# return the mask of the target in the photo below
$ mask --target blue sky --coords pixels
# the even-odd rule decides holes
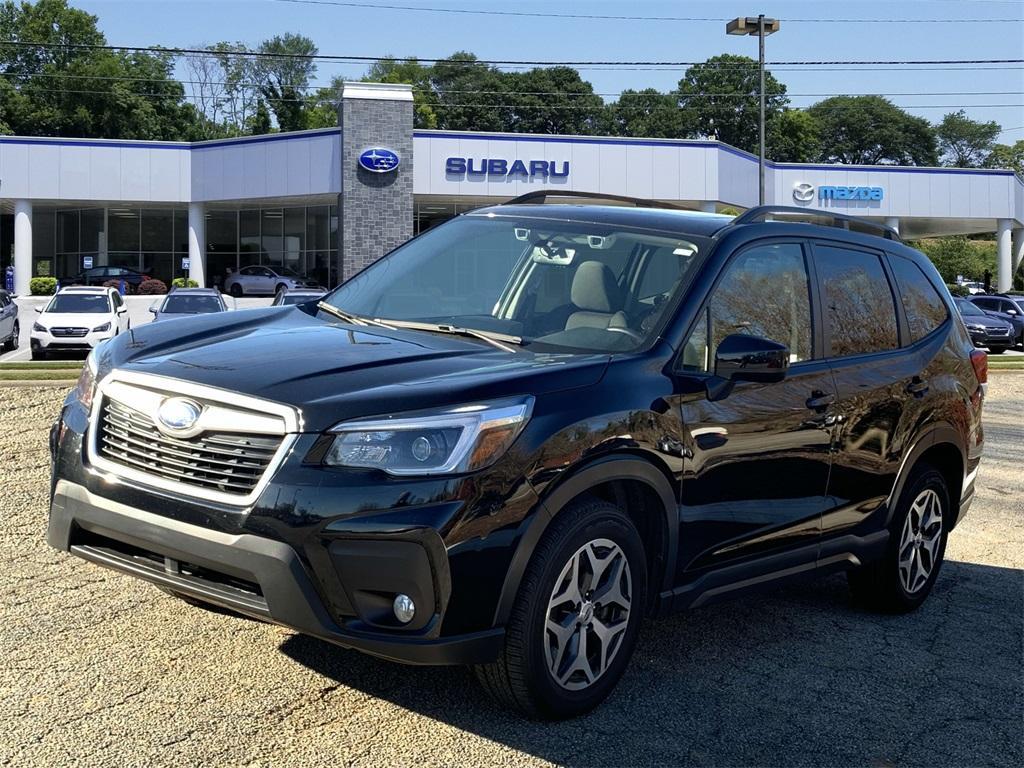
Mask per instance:
[[[756,39],[726,36],[723,21],[636,21],[443,14],[417,11],[343,7],[267,0],[72,0],[72,4],[99,16],[101,29],[113,45],[193,46],[227,39],[252,45],[287,30],[308,35],[326,54],[442,57],[462,48],[483,59],[544,60],[648,60],[699,61],[724,51],[757,57]],[[836,2],[793,0],[766,2],[643,0],[355,0],[359,2],[423,7],[576,14],[728,18],[762,12],[782,20],[781,31],[767,40],[767,60],[1024,59],[1024,2],[1020,0],[903,0],[897,3],[868,0]],[[1009,143],[1024,138],[1024,69],[991,69],[875,68],[867,66],[839,71],[777,68],[773,71],[787,86],[794,106],[805,106],[833,94],[883,93],[900,106],[936,122],[946,113],[963,107],[973,119],[996,121],[1007,130],[999,139]],[[665,91],[675,86],[683,70],[580,69],[607,101],[626,88],[656,87]],[[799,19],[981,19],[982,23],[815,23]],[[365,70],[362,65],[320,62],[317,78],[324,83],[337,73],[355,79]]]

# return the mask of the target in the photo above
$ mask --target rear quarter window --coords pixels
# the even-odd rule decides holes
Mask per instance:
[[[947,307],[938,291],[920,268],[910,260],[897,255],[890,255],[890,263],[897,285],[901,302],[908,324],[912,341],[915,342],[930,334],[945,322],[948,317]]]
[[[899,345],[897,322],[893,293],[879,254],[869,251],[817,243],[814,246],[815,263],[820,283],[828,339],[830,340],[830,357],[843,357],[874,353],[896,349]]]

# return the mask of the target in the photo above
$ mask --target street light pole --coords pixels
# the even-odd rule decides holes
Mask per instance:
[[[727,34],[736,35],[757,35],[759,39],[759,56],[758,60],[759,80],[759,205],[763,205],[765,201],[765,120],[766,101],[765,86],[765,37],[779,30],[780,24],[777,19],[766,18],[763,13],[756,17],[739,17],[728,22],[726,28]]]

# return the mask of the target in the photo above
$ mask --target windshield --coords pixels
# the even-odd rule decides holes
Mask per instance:
[[[985,316],[985,313],[979,308],[971,302],[961,299],[956,302],[961,315],[966,316]]]
[[[98,314],[111,312],[108,296],[101,294],[88,294],[66,293],[56,295],[44,311],[51,313]]]
[[[288,294],[286,293],[279,297],[278,302],[279,305],[293,305],[310,302],[322,297],[324,294],[314,294],[310,293],[302,294]]]
[[[224,307],[218,297],[211,295],[179,295],[171,294],[166,298],[160,311],[164,313],[175,313],[190,314],[216,312],[222,311]]]
[[[281,266],[276,266],[271,268],[277,275],[281,276],[296,277],[300,277],[300,275],[290,268]]]
[[[366,318],[440,324],[519,337],[525,346],[536,344],[578,351],[617,352],[640,348],[656,335],[664,316],[694,272],[707,240],[700,237],[631,229],[610,225],[486,215],[462,216],[425,233],[380,260],[328,295],[325,301],[340,310]]]

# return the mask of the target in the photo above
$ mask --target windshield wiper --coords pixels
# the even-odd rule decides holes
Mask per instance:
[[[346,312],[325,302],[322,301],[317,304],[318,309],[332,315],[345,322],[357,325],[366,326],[373,326],[389,328],[393,327],[387,323],[374,319],[364,317]]]
[[[453,335],[466,336],[482,340],[504,351],[515,352],[513,345],[522,346],[524,342],[521,337],[512,335],[486,331],[452,325],[388,319],[383,321],[377,321],[388,327],[443,333]]]

